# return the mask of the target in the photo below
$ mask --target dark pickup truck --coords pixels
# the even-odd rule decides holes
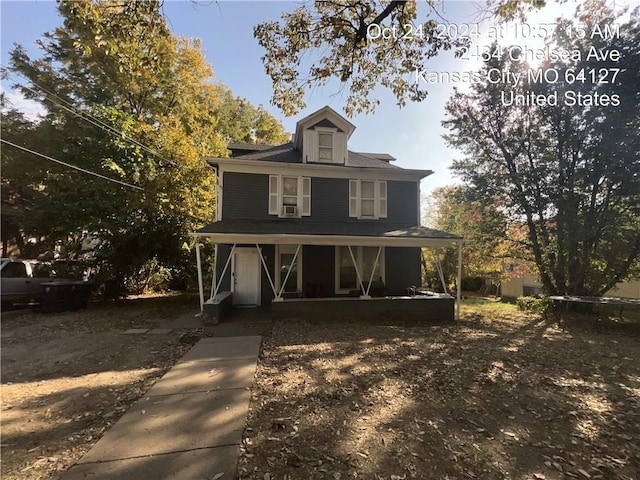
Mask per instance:
[[[42,298],[44,290],[42,284],[53,281],[60,282],[69,281],[69,279],[56,277],[53,269],[49,264],[33,260],[14,260],[3,258],[0,261],[1,300],[3,307],[17,303],[27,303],[40,302]]]

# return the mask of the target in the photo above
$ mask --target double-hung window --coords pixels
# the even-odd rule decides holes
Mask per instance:
[[[290,177],[282,176],[282,204],[290,206],[298,206],[298,177]]]
[[[349,216],[364,219],[375,219],[387,217],[387,182],[379,180],[349,180]]]
[[[320,162],[333,162],[333,133],[318,132],[318,156]]]
[[[311,215],[311,177],[306,177],[279,175],[269,175],[269,195],[268,206],[270,215],[277,215],[280,217],[298,217]]]

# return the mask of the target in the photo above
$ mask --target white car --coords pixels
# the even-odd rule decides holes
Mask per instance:
[[[14,303],[29,303],[35,301],[40,301],[43,292],[42,283],[53,281],[52,277],[53,273],[49,265],[33,260],[12,260],[4,258],[0,260],[0,272],[1,290],[0,290],[2,305],[10,305]]]

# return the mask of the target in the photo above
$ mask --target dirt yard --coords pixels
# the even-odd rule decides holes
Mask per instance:
[[[3,312],[1,337],[2,423],[1,477],[6,480],[56,478],[79,459],[122,414],[171,366],[190,348],[192,344],[180,342],[181,335],[193,330],[179,327],[199,324],[192,319],[198,305],[197,296],[179,296],[138,299],[91,305],[89,309],[76,312],[44,315],[26,311]],[[135,328],[176,327],[170,333],[123,334],[126,330]]]
[[[501,306],[494,311],[463,310],[464,320],[455,324],[418,326],[396,322],[372,322],[337,319],[314,325],[300,320],[279,322],[264,343],[239,468],[241,479],[387,479],[457,479],[524,479],[636,480],[640,474],[640,337],[619,333],[599,333],[591,327],[560,330],[554,323]]]
[[[463,320],[454,324],[417,326],[400,321],[371,323],[363,319],[330,319],[318,325],[299,320],[279,322],[265,335],[239,467],[240,478],[265,480],[428,479],[517,479],[636,480],[640,473],[640,337],[622,333],[598,332],[592,323],[588,328],[560,327],[537,316],[518,313],[510,306],[493,304],[486,308],[464,307]],[[179,338],[201,324],[193,316],[198,307],[195,296],[142,299],[94,305],[82,312],[49,315],[21,312],[2,313],[2,479],[54,479],[76,462],[145,391],[192,346]],[[170,333],[125,335],[130,328],[173,328]],[[221,324],[225,334],[251,334],[229,324]]]

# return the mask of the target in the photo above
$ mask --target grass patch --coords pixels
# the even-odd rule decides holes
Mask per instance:
[[[469,297],[462,300],[461,305],[461,315],[481,315],[501,313],[518,313],[518,309],[516,305],[512,303],[503,302],[497,297]]]

